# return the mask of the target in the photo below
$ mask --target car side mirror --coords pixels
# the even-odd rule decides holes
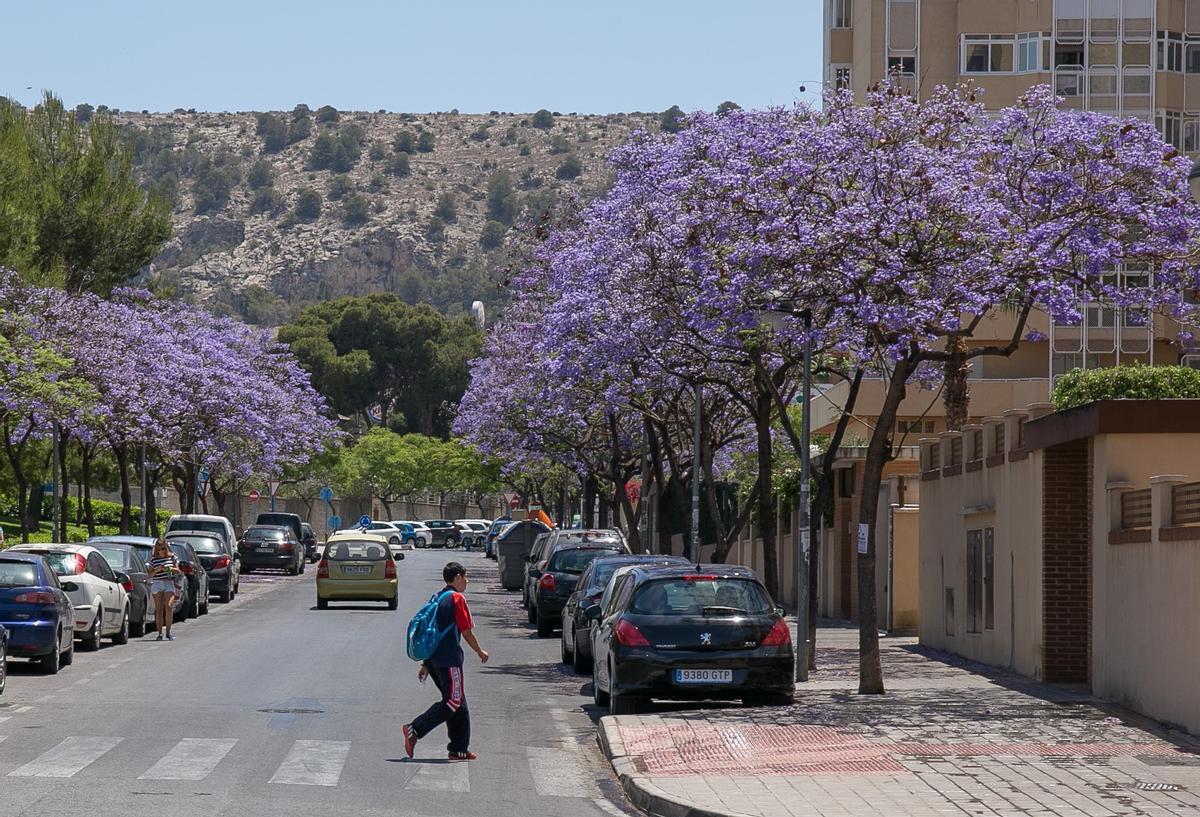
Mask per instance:
[[[115,571],[115,579],[116,583],[123,584],[130,582],[130,578],[127,573],[120,571]]]
[[[65,592],[73,592],[79,589],[78,585],[75,582],[64,581],[59,583],[61,588]]]
[[[405,554],[403,553],[398,553],[397,555],[397,559],[401,561],[405,560]]]
[[[601,608],[599,604],[594,604],[584,609],[584,614],[587,619],[591,621],[598,621],[601,616]]]
[[[774,608],[775,614],[780,617],[785,617],[786,613],[785,608],[781,606],[777,605]]]

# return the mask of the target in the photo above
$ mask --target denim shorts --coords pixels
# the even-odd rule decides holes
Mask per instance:
[[[170,579],[160,579],[156,578],[151,581],[150,588],[151,593],[155,593],[164,592],[178,594],[178,590],[174,581]]]

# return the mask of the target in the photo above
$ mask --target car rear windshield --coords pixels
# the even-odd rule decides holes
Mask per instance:
[[[220,523],[214,521],[196,520],[181,520],[174,521],[169,527],[167,531],[176,530],[182,530],[203,531],[215,533],[224,536],[226,532],[225,527]]]
[[[75,553],[59,552],[46,552],[42,551],[38,553],[44,557],[54,572],[58,576],[70,576],[77,575],[82,560],[77,558]]]
[[[277,541],[285,539],[285,532],[277,529],[250,529],[246,531],[245,538],[249,540],[269,540]]]
[[[585,549],[574,548],[560,551],[553,555],[550,561],[549,568],[550,572],[559,572],[579,574],[596,558],[613,554],[616,550],[605,548],[589,548]]]
[[[100,545],[97,549],[112,568],[116,570],[124,570],[128,555],[128,551],[118,548],[107,548]]]
[[[223,552],[223,548],[221,542],[217,539],[212,537],[190,536],[174,536],[171,541],[177,541],[188,542],[197,553],[210,554],[217,554]]]
[[[763,614],[771,611],[772,606],[764,590],[755,581],[748,579],[701,576],[681,576],[648,581],[639,589],[630,608],[632,612],[650,614],[677,615],[712,615]]]
[[[35,567],[32,563],[21,561],[0,560],[0,587],[24,587],[36,585],[36,574]]]
[[[171,549],[178,559],[182,561],[190,561],[192,557],[191,557],[186,546],[182,544],[178,544],[171,542],[173,543],[169,543]]]
[[[388,555],[388,548],[382,543],[370,541],[350,540],[328,544],[326,558],[336,561],[353,560],[385,560]]]

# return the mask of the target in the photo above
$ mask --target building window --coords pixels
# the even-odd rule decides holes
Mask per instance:
[[[930,434],[934,433],[934,422],[930,420],[922,421],[921,419],[911,420],[902,420],[897,421],[897,430],[899,434],[921,434],[922,430],[926,434]]]
[[[994,434],[993,438],[994,448],[994,453],[1002,455],[1005,451],[1005,422],[999,422],[994,425]]]
[[[970,459],[973,461],[982,459],[984,453],[983,438],[983,434],[981,430],[976,430],[971,432],[971,436]]]
[[[940,441],[932,444],[929,448],[929,466],[928,470],[933,471],[940,469],[941,465],[941,444]]]
[[[833,65],[831,68],[831,77],[834,88],[839,91],[851,89],[852,85],[852,67],[848,65]]]
[[[851,498],[854,494],[856,468],[852,466],[847,468],[838,469],[837,473],[838,477],[838,496],[842,498]]]
[[[889,73],[898,73],[904,76],[915,76],[915,57],[911,56],[891,56],[888,61],[888,69]]]
[[[977,529],[967,532],[966,588],[967,602],[967,623],[966,632],[971,633],[981,633],[983,623],[983,530]]]
[[[1014,58],[1015,40],[1014,35],[963,35],[962,46],[962,73],[1011,73],[1014,69]]]
[[[984,628],[990,630],[995,628],[995,608],[994,591],[995,579],[994,566],[995,562],[994,555],[994,528],[988,526],[984,531]]]
[[[1040,71],[1041,43],[1040,32],[1016,34],[1017,71],[1023,73]]]
[[[1182,72],[1184,60],[1184,47],[1182,34],[1175,32],[1159,31],[1157,41],[1157,71]]]
[[[847,29],[852,28],[852,8],[853,0],[830,0],[832,8],[832,27],[836,29]]]
[[[1161,109],[1157,111],[1156,120],[1157,127],[1165,142],[1181,150],[1183,142],[1183,117],[1180,111],[1166,111]]]

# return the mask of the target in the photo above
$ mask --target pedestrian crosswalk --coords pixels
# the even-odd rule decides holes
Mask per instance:
[[[151,749],[141,740],[110,736],[69,735],[47,749],[44,743],[24,757],[10,736],[0,735],[0,777],[66,779],[79,775],[103,759],[113,758],[105,774],[128,775],[142,781],[202,781],[250,761],[262,769],[262,778],[272,785],[336,787],[342,784],[348,767],[357,763],[382,765],[386,759],[376,743],[360,749],[356,757],[352,741],[296,739],[285,747],[275,746],[270,757],[261,757],[261,747],[239,749],[239,738],[182,738],[170,745],[155,743]],[[595,798],[600,794],[588,760],[579,749],[527,747],[525,751],[534,791],[541,796]],[[392,767],[398,774],[398,787],[416,792],[471,793],[473,767],[477,774],[486,774],[482,760],[471,763],[419,758]]]

